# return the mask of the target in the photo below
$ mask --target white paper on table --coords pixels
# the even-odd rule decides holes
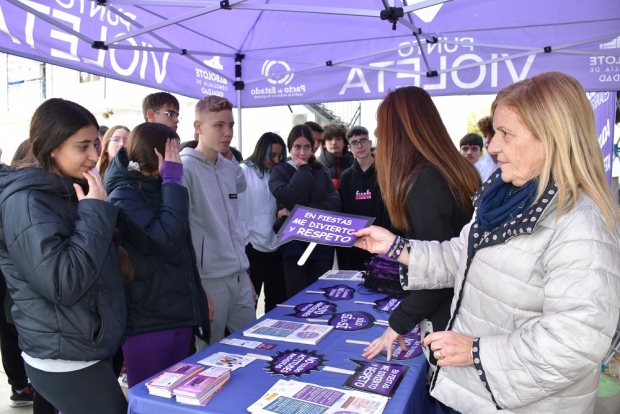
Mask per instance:
[[[257,359],[243,355],[235,354],[223,352],[217,352],[197,362],[204,365],[215,367],[226,368],[233,370],[246,366]]]
[[[321,412],[325,414],[333,414],[344,411],[348,413],[365,414],[381,414],[389,400],[387,397],[358,391],[324,387],[318,385],[291,380],[279,380],[257,401],[248,408],[248,412],[259,414],[273,413],[278,414],[287,414],[295,412]]]

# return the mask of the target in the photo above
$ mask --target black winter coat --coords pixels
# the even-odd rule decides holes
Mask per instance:
[[[291,211],[297,205],[335,212],[340,211],[341,206],[340,197],[327,173],[320,164],[316,164],[312,167],[307,164],[303,165],[298,169],[288,163],[276,164],[270,173],[269,188],[276,199],[278,210],[285,208]],[[281,247],[284,257],[293,256],[301,256],[309,243],[291,241]],[[333,256],[333,247],[318,244],[310,256],[310,259],[319,260],[331,260]]]
[[[128,336],[184,327],[200,326],[203,321],[200,310],[207,306],[205,293],[200,281],[189,230],[189,196],[186,187],[172,183],[162,184],[160,176],[145,177],[138,172],[127,171],[128,158],[125,149],[120,149],[105,173],[105,186],[110,202],[120,209],[118,227],[122,235],[122,246],[127,250],[134,269],[135,279],[127,288],[128,321],[127,332]],[[203,327],[209,329],[208,312]]]
[[[126,305],[124,288],[113,235],[119,209],[109,203],[93,199],[78,201],[73,185],[77,181],[60,177],[37,168],[16,169],[2,165],[0,169],[0,204],[2,208],[0,228],[0,265],[15,304],[12,309],[12,315],[19,334],[19,348],[29,356],[42,359],[56,359],[80,361],[104,360],[113,356],[124,339],[126,324]]]
[[[323,149],[318,159],[328,170],[333,183],[337,191],[339,188],[339,183],[342,173],[353,165],[354,157],[352,153],[345,148],[342,156],[336,157],[324,148]]]

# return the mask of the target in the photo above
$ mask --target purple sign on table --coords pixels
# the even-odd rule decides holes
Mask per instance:
[[[277,240],[273,246],[274,247],[281,245],[292,240],[297,240],[335,246],[348,247],[353,246],[357,238],[352,233],[356,231],[371,225],[375,218],[370,217],[360,216],[321,210],[296,205],[291,212],[278,233]]]
[[[348,360],[357,365],[355,373],[348,378],[344,384],[345,387],[387,396],[392,397],[402,379],[408,370],[408,366],[402,366],[402,365],[372,361]]]
[[[407,347],[407,351],[403,351],[397,341],[395,341],[392,347],[392,360],[404,360],[411,359],[416,357],[422,353],[421,339],[418,334],[417,336],[410,333],[403,337]],[[380,354],[387,358],[387,351],[384,349]]]
[[[325,294],[326,297],[333,300],[349,300],[354,297],[355,289],[345,285],[335,285],[331,287],[324,288]]]
[[[317,355],[315,350],[311,351],[295,349],[293,350],[278,351],[276,356],[268,364],[267,370],[272,374],[277,375],[289,376],[294,375],[298,377],[304,374],[308,374],[313,370],[317,371],[319,367],[323,365],[326,360],[324,355]]]
[[[612,174],[612,165],[614,157],[614,150],[613,146],[616,106],[616,91],[612,92],[600,92],[587,94],[594,112],[595,117],[596,131],[603,156],[603,163],[608,183],[611,186]]]
[[[330,314],[336,311],[337,305],[333,303],[326,301],[317,301],[310,303],[303,303],[295,306],[295,313],[288,316],[294,316],[298,318],[314,318]]]
[[[375,300],[375,304],[374,308],[379,311],[387,313],[392,314],[404,298],[398,298],[389,296],[376,301]]]
[[[357,311],[349,311],[346,312],[334,314],[328,323],[337,330],[348,331],[354,331],[366,329],[373,326],[375,319],[372,315],[365,312]]]

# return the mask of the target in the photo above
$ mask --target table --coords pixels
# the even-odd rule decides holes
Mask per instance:
[[[341,388],[348,376],[330,372],[313,371],[309,374],[302,374],[299,378],[292,376],[272,375],[266,371],[268,362],[257,360],[245,367],[232,371],[230,380],[218,394],[204,407],[199,407],[181,404],[172,399],[150,396],[144,382],[136,385],[129,390],[129,413],[137,414],[156,413],[247,413],[247,408],[258,399],[279,379],[293,379],[325,386]],[[316,350],[317,354],[324,354],[327,361],[325,365],[353,370],[355,366],[346,359],[364,360],[361,356],[364,345],[346,344],[346,339],[371,341],[382,334],[385,327],[376,324],[367,329],[347,332],[334,329],[316,345],[310,345],[252,338],[246,339],[277,344],[274,349],[267,351],[244,348],[220,343],[214,344],[194,355],[187,358],[185,362],[194,363],[216,352],[226,352],[240,354],[252,353],[274,356],[280,351],[297,349],[310,351]],[[412,359],[392,362],[410,366],[396,392],[387,405],[384,413],[390,414],[403,413],[442,413],[437,403],[429,398],[425,385],[425,376],[429,366],[423,354]],[[295,305],[323,300],[328,300],[337,305],[336,312],[351,311],[362,311],[370,314],[377,319],[388,320],[389,314],[375,310],[373,306],[354,303],[354,300],[372,302],[386,296],[385,294],[371,294],[357,282],[328,280],[318,280],[306,290],[319,290],[336,285],[346,285],[355,289],[354,298],[349,300],[333,300],[319,294],[309,294],[303,291],[287,301],[286,304]],[[277,307],[261,318],[280,319],[301,322],[306,320],[291,316],[293,309]],[[229,336],[233,338],[243,338],[243,329]],[[385,361],[385,357],[377,356],[376,361]],[[330,319],[327,315],[320,319]]]

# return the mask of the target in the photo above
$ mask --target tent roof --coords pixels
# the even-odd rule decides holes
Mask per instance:
[[[613,0],[453,0],[402,1],[398,0],[226,0],[221,2],[197,0],[50,0],[34,1],[6,0],[0,6],[0,51],[198,98],[208,94],[220,94],[245,107],[381,98],[389,89],[412,84],[424,87],[433,95],[492,93],[513,82],[548,70],[560,70],[575,76],[589,91],[620,90],[620,2]],[[392,8],[394,24],[380,17]]]

